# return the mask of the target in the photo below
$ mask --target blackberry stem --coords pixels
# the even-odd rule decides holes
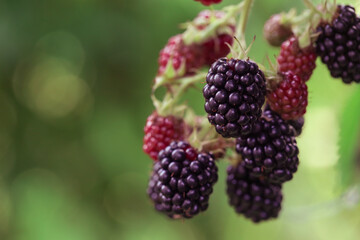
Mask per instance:
[[[233,46],[229,46],[230,50],[231,50],[228,56],[229,57],[242,59],[247,58],[247,53],[249,52],[250,48],[251,47],[247,48],[246,40],[245,37],[245,33],[246,27],[250,13],[252,5],[254,0],[245,0],[241,3],[243,3],[243,7],[241,13],[240,18],[237,24],[236,32],[234,37],[235,39]],[[241,53],[239,54],[236,53]]]
[[[250,13],[254,0],[244,0],[244,4],[240,18],[237,29],[236,35],[239,39],[243,47],[246,48],[246,44],[245,33],[246,27]]]

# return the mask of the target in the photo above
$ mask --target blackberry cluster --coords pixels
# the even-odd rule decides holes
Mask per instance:
[[[281,210],[282,194],[280,185],[271,184],[257,178],[252,177],[248,170],[245,166],[244,161],[235,166],[229,166],[227,170],[227,192],[229,199],[230,205],[234,207],[237,213],[242,214],[246,217],[251,219],[254,222],[258,222],[272,218],[276,218]]]
[[[254,126],[253,130],[249,136],[236,138],[236,150],[242,157],[246,166],[249,170],[251,175],[255,177],[264,177],[268,182],[279,184],[283,183],[292,179],[293,175],[296,171],[299,163],[298,154],[299,153],[294,134],[293,128],[284,120],[278,115],[269,110],[265,110],[262,117]]]
[[[158,156],[158,153],[167,146],[173,141],[178,140],[182,140],[184,137],[185,131],[185,124],[183,120],[179,119],[174,116],[168,116],[164,117],[158,115],[156,111],[148,117],[144,129],[145,134],[143,140],[143,149],[145,153],[149,155],[152,159],[156,161]]]
[[[331,23],[322,23],[318,26],[317,31],[320,34],[316,42],[316,52],[321,58],[322,62],[326,64],[333,78],[341,78],[343,82],[348,84],[352,82],[360,83],[360,18],[356,16],[354,7],[348,6],[339,6],[335,15]]]
[[[209,196],[213,190],[213,186],[218,178],[216,165],[212,156],[208,154],[202,153],[197,154],[195,150],[186,142],[178,141],[180,142],[173,142],[167,147],[159,153],[159,161],[154,164],[153,171],[147,190],[149,196],[154,203],[155,209],[167,215],[172,218],[190,218],[202,211],[205,211],[208,207]]]
[[[207,83],[203,89],[203,95],[205,98],[205,110],[208,114],[208,119],[211,124],[215,126],[217,132],[224,137],[236,137],[243,136],[250,133],[254,124],[260,117],[262,112],[261,108],[265,101],[266,89],[265,78],[263,72],[259,69],[257,64],[249,60],[243,60],[222,58],[213,63],[206,78]]]

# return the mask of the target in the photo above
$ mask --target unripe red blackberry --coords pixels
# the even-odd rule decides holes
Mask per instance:
[[[221,0],[194,0],[200,2],[204,5],[207,6],[209,6],[213,4],[217,4],[223,1]]]
[[[263,33],[265,38],[269,44],[276,47],[281,46],[282,43],[292,35],[292,31],[290,26],[288,26],[281,24],[281,16],[280,14],[276,14],[272,16],[266,22],[264,26]]]
[[[236,212],[243,215],[247,218],[249,218],[255,223],[277,217],[281,209],[281,203],[283,198],[280,185],[275,185],[251,176],[248,169],[245,166],[244,161],[235,166],[229,166],[227,169],[227,193],[230,205],[234,207]]]
[[[217,170],[214,160],[210,154],[204,153],[197,153],[187,142],[173,142],[158,154],[159,161],[154,164],[153,171],[148,187],[147,193],[153,202],[156,210],[162,212],[172,218],[190,218],[207,209],[208,205],[209,197],[213,190],[213,186],[216,182],[218,177]]]
[[[230,51],[228,44],[231,46],[234,40],[233,36],[235,33],[235,26],[233,22],[229,21],[225,26],[221,26],[217,28],[213,36],[212,36],[204,42],[202,43],[203,55],[206,65],[211,65],[213,62],[222,57],[225,57]],[[221,11],[216,11],[204,10],[199,13],[197,17],[194,21],[196,28],[200,31],[208,26],[214,18],[216,19],[220,19],[224,17],[225,13]]]
[[[322,23],[318,26],[317,31],[320,34],[316,41],[316,52],[321,58],[322,62],[326,64],[333,78],[341,78],[343,82],[348,84],[352,82],[360,83],[360,18],[356,16],[354,7],[348,6],[339,6],[333,18],[332,22],[328,23]]]
[[[143,139],[143,149],[145,153],[149,155],[152,159],[156,161],[158,156],[158,153],[167,146],[173,141],[177,140],[181,140],[184,138],[185,128],[185,124],[182,119],[177,118],[174,116],[168,116],[164,117],[157,114],[157,112],[153,112],[147,119],[146,124],[144,128],[145,135]]]
[[[203,95],[205,99],[205,109],[208,114],[208,119],[211,124],[215,126],[217,132],[224,137],[239,137],[250,133],[254,124],[261,115],[261,108],[265,101],[266,87],[264,75],[255,63],[249,60],[245,60],[221,58],[214,63],[209,70],[206,80],[207,83],[203,89]]]
[[[262,177],[272,183],[280,184],[287,181],[291,180],[297,169],[299,163],[298,156],[299,151],[295,140],[293,128],[276,114],[269,110],[265,110],[260,120],[255,124],[251,133],[247,136],[237,138],[236,143],[236,151],[242,156],[245,166],[248,168],[251,175],[257,177]]]
[[[297,75],[304,81],[310,80],[312,73],[316,66],[316,60],[317,56],[312,46],[302,49],[299,46],[297,38],[293,36],[287,40],[282,43],[281,47],[280,54],[277,59],[279,72],[286,72],[290,71]]]
[[[296,119],[303,116],[305,114],[308,101],[308,92],[306,84],[296,75],[291,72],[286,72],[288,73],[281,74],[282,80],[276,88],[272,91],[267,93],[267,101],[273,111],[279,113],[284,120]]]
[[[166,45],[160,52],[158,61],[159,67],[158,71],[158,75],[163,75],[168,67],[169,61],[171,61],[173,69],[175,73],[173,77],[178,77],[194,73],[200,68],[204,65],[204,60],[203,51],[201,46],[196,44],[186,45],[184,44],[181,33],[177,35],[172,37],[171,37]]]

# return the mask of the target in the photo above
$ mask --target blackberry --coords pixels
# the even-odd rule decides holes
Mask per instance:
[[[204,59],[206,65],[211,65],[213,62],[222,57],[225,57],[230,51],[228,44],[231,46],[234,40],[233,36],[235,33],[235,22],[229,20],[224,26],[220,26],[217,28],[215,33],[211,36],[205,42],[201,43],[203,54]],[[215,11],[205,10],[200,12],[194,21],[195,27],[200,31],[206,28],[210,24],[213,19],[221,19],[225,17],[225,13],[221,11]]]
[[[252,132],[248,136],[236,138],[236,151],[242,156],[245,165],[249,170],[250,174],[255,177],[261,177],[272,183],[280,184],[292,179],[293,175],[296,171],[299,163],[298,154],[299,153],[294,134],[293,128],[276,114],[270,110],[265,110],[261,119],[255,124]]]
[[[312,73],[316,66],[316,60],[317,56],[312,46],[302,49],[299,46],[298,41],[296,37],[292,36],[287,40],[282,43],[280,53],[277,59],[279,72],[283,72],[282,73],[290,71],[297,75],[304,81],[310,80]]]
[[[320,56],[323,63],[327,65],[332,77],[337,78],[341,78],[344,83],[348,84],[352,82],[360,83],[360,18],[356,16],[355,9],[347,5],[345,6],[339,5],[331,23],[322,23],[318,26],[317,31],[320,34],[316,41],[316,53]]]
[[[208,119],[211,124],[215,126],[217,132],[224,137],[236,137],[243,136],[250,133],[254,124],[261,115],[261,108],[265,101],[266,87],[264,73],[259,69],[257,64],[249,60],[243,60],[222,58],[213,63],[206,78],[207,83],[203,89],[203,95],[205,98],[205,110],[208,114]]]
[[[210,65],[215,61],[220,58],[224,57],[230,52],[230,48],[228,46],[229,43],[230,47],[233,43],[233,39],[234,39],[232,35],[223,33],[225,34],[220,34],[214,38],[210,39],[202,44],[204,51],[205,65]]]
[[[264,25],[263,33],[265,38],[270,45],[277,47],[281,46],[282,43],[292,35],[292,33],[291,26],[288,26],[281,24],[281,20],[282,16],[279,14],[275,14],[269,18]]]
[[[157,112],[153,112],[147,119],[146,124],[144,128],[145,135],[143,139],[143,149],[145,153],[149,155],[152,159],[156,161],[158,156],[158,153],[167,146],[173,141],[178,140],[182,140],[184,137],[185,131],[185,124],[182,119],[177,118],[174,116],[168,116],[164,117],[157,114]]]
[[[217,4],[223,1],[221,0],[194,0],[200,2],[204,5],[207,6],[209,6],[213,4]]]
[[[272,91],[267,93],[267,101],[271,109],[281,115],[281,117],[285,120],[297,119],[305,114],[308,101],[308,92],[307,87],[304,81],[302,81],[300,77],[296,75],[291,72],[286,72],[288,73],[281,74],[282,80],[276,88]]]
[[[218,177],[217,170],[213,157],[209,154],[205,153],[201,153],[197,154],[195,150],[186,142],[178,141],[180,142],[173,142],[159,153],[159,161],[154,164],[153,171],[147,190],[149,196],[154,203],[155,209],[167,215],[172,218],[190,218],[202,211],[205,211],[208,207],[209,196],[213,190],[213,186],[216,182]]]
[[[196,44],[186,45],[184,44],[181,33],[177,35],[172,37],[171,37],[166,45],[160,52],[158,61],[159,67],[158,71],[158,75],[163,75],[167,69],[170,59],[172,62],[172,66],[175,72],[175,76],[171,77],[180,77],[184,75],[189,75],[194,73],[200,68],[204,65],[204,60],[202,47]]]
[[[280,185],[272,184],[251,176],[248,169],[245,166],[244,161],[235,166],[229,166],[227,169],[227,194],[229,198],[230,205],[234,207],[236,212],[243,215],[247,218],[249,218],[255,223],[277,217],[281,209],[281,203],[283,198]]]

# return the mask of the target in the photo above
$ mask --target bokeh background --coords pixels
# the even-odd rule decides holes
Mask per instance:
[[[360,107],[360,85],[345,86],[340,80],[333,80],[324,66],[318,60],[318,66],[309,82],[309,103],[303,135],[298,139],[301,165],[293,180],[284,186],[283,210],[279,219],[257,225],[237,215],[227,203],[225,192],[225,160],[219,163],[220,176],[211,199],[208,211],[191,220],[173,221],[155,212],[145,194],[152,161],[142,151],[143,126],[146,118],[154,110],[150,98],[150,87],[156,73],[158,53],[169,37],[180,32],[178,25],[195,17],[205,7],[191,0],[32,0],[1,0],[0,5],[0,239],[33,240],[87,240],[198,239],[324,239],[360,240],[359,180],[357,176],[360,163],[359,137]],[[295,7],[303,10],[302,1],[284,0],[256,0],[247,29],[247,39],[258,36],[249,57],[264,63],[265,55],[274,56],[278,50],[267,45],[262,36],[262,27],[269,15]],[[197,112],[202,114],[203,103],[200,90],[193,89],[186,98]],[[224,0],[216,9],[239,2],[234,0]],[[357,0],[346,0],[337,2],[356,4]]]

